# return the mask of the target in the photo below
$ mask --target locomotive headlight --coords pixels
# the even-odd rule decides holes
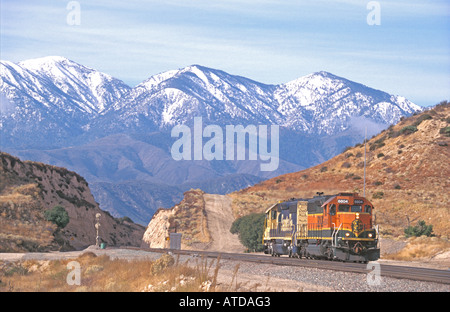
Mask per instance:
[[[359,219],[359,213],[356,213],[356,219]]]
[[[350,236],[350,233],[346,232],[348,233],[345,233],[345,236],[348,237]]]
[[[373,236],[372,232],[371,234],[370,232],[368,235],[369,238],[372,238]]]

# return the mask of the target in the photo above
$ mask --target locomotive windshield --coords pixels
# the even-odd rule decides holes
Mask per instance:
[[[352,205],[351,208],[351,212],[362,212],[362,206],[360,205]]]
[[[341,212],[349,212],[350,206],[350,205],[341,204],[340,206],[339,204],[338,211]]]

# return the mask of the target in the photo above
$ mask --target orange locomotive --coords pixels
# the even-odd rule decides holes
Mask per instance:
[[[295,199],[275,204],[266,210],[265,228],[263,238],[264,252],[273,256],[286,255],[293,257],[323,258],[332,260],[355,261],[365,262],[377,260],[380,256],[380,250],[378,246],[378,228],[373,225],[372,217],[373,205],[365,198],[360,196],[356,193],[340,193],[336,195],[319,195],[309,199]]]

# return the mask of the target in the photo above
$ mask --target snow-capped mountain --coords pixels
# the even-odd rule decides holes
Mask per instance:
[[[190,123],[194,117],[202,116],[205,123],[224,124],[276,124],[293,131],[313,135],[333,135],[349,129],[356,123],[367,120],[385,127],[398,121],[400,117],[411,114],[421,108],[402,97],[394,96],[325,72],[314,73],[280,85],[263,84],[244,77],[229,74],[223,71],[195,65],[154,75],[132,89],[121,81],[108,75],[61,57],[54,56],[24,61],[16,64],[6,61],[1,62],[0,90],[1,94],[1,113],[2,145],[14,147],[64,146],[68,142],[88,140],[115,133],[146,133],[150,131],[167,131],[177,124]]]
[[[197,116],[202,116],[206,122],[218,124],[245,123],[265,123],[278,124],[283,121],[281,114],[274,109],[272,94],[276,87],[256,82],[247,78],[231,75],[220,70],[210,69],[196,64],[182,69],[165,72],[151,77],[135,87],[124,97],[105,112],[105,116],[94,122],[98,130],[110,128],[114,132],[138,128],[166,130],[177,124],[188,124]]]
[[[72,138],[83,133],[90,122],[124,94],[128,92],[131,88],[121,81],[108,75],[58,56],[52,56],[28,60],[16,64],[8,61],[0,61],[1,120],[0,128],[3,133],[2,144],[25,147],[34,146],[52,146],[59,141]]]
[[[308,75],[278,86],[274,93],[274,97],[278,103],[277,109],[284,117],[286,127],[310,133],[321,134],[335,134],[350,128],[354,119],[367,119],[382,125],[388,125],[396,123],[401,117],[421,110],[420,107],[402,97],[394,96],[382,91],[374,89],[332,74],[324,71]]]
[[[104,117],[97,119],[94,123],[99,132],[108,128],[111,133],[142,129],[149,130],[166,130],[177,124],[188,124],[197,116],[202,116],[205,121],[216,124],[278,124],[288,129],[310,134],[335,134],[350,128],[355,121],[367,119],[384,127],[397,122],[402,116],[409,115],[422,109],[404,98],[391,95],[325,72],[313,73],[282,85],[267,85],[242,77],[228,74],[222,71],[197,65],[193,65],[182,69],[165,72],[151,77],[134,88],[106,111]]]

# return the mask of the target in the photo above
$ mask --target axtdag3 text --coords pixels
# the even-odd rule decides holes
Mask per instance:
[[[270,306],[270,297],[252,297],[234,296],[226,297],[222,300],[214,299],[212,298],[208,299],[202,298],[190,298],[187,295],[186,298],[181,298],[179,304],[180,307],[205,307],[209,310],[213,305],[217,306],[228,307],[266,307]]]

